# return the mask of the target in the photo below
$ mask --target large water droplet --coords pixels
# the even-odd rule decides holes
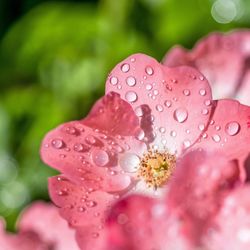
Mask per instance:
[[[53,139],[51,143],[54,148],[59,149],[63,148],[64,146],[64,142],[60,139],[54,139],[54,141]]]
[[[122,169],[127,172],[136,172],[139,166],[140,160],[138,156],[134,154],[130,153],[125,153],[124,156],[123,154],[119,160],[119,163]]]
[[[130,65],[126,63],[121,66],[121,71],[125,73],[129,71],[130,69]]]
[[[132,87],[133,86],[136,84],[136,80],[133,76],[129,76],[126,80],[127,85]]]
[[[106,151],[99,149],[95,149],[97,150],[92,151],[91,156],[93,163],[97,165],[98,166],[102,167],[106,165],[109,161],[109,157]]]
[[[234,121],[235,122],[230,122],[226,125],[225,129],[228,135],[233,136],[239,133],[240,129],[240,126],[238,122]]]
[[[186,121],[188,117],[188,113],[186,109],[184,108],[178,108],[180,109],[176,109],[174,113],[174,119],[180,123],[182,123]]]
[[[118,81],[118,78],[116,77],[111,77],[110,79],[110,83],[113,85],[117,85]]]
[[[152,67],[151,66],[147,66],[145,69],[145,72],[149,75],[153,75],[154,71]]]
[[[136,101],[137,99],[137,94],[136,93],[132,91],[128,91],[125,95],[125,97],[127,101],[132,103]]]

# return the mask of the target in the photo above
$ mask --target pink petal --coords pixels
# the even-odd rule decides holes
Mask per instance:
[[[228,162],[228,159],[217,153],[207,153],[204,151],[195,151],[185,155],[178,163],[173,177],[170,182],[169,187],[169,192],[167,198],[168,204],[172,212],[178,212],[182,219],[190,239],[195,243],[200,243],[200,239],[202,234],[206,228],[207,224],[219,210],[221,201],[225,194],[237,184],[239,180],[239,171],[238,166],[235,161]]]
[[[53,250],[79,250],[75,238],[75,234],[73,230],[69,228],[67,222],[63,219],[61,217],[58,212],[57,208],[51,204],[42,202],[34,203],[22,213],[22,215],[18,223],[18,227],[20,231],[29,232],[36,232],[43,241],[48,243],[53,246]]]
[[[38,234],[35,232],[29,231],[25,232],[21,232],[17,234],[6,233],[5,230],[5,225],[3,220],[0,220],[0,249],[3,250],[50,250],[52,246],[42,241]]]
[[[112,208],[111,213],[107,222],[107,228],[108,250],[140,250],[163,249],[173,249],[184,250],[193,249],[188,243],[183,234],[181,234],[180,223],[176,218],[168,213],[166,204],[162,201],[143,196],[133,195],[119,202]]]
[[[217,99],[232,97],[237,97],[238,100],[246,104],[250,104],[250,100],[246,93],[249,93],[250,87],[250,76],[249,78],[250,70],[250,45],[249,47],[250,39],[250,31],[236,31],[228,34],[214,33],[204,38],[196,44],[192,51],[187,51],[179,47],[174,47],[165,57],[163,61],[165,65],[170,66],[191,65],[197,67],[206,77],[212,85],[213,92],[213,96]]]
[[[139,141],[135,137],[140,131],[139,122],[130,105],[119,97],[117,93],[110,93],[97,102],[86,119],[78,121],[69,122],[60,126],[48,133],[43,141],[41,149],[41,155],[44,162],[60,171],[69,178],[80,185],[90,188],[105,190],[111,192],[125,190],[131,183],[130,175],[122,173],[118,163],[119,156],[127,152],[131,151],[135,153],[140,152],[145,147],[144,143]]]
[[[101,191],[88,190],[80,186],[74,184],[66,178],[61,176],[51,177],[49,180],[49,192],[51,197],[53,201],[60,209],[60,213],[63,217],[67,219],[71,226],[76,227],[88,226],[89,224],[100,225],[101,227],[101,222],[104,218],[105,212],[115,199],[115,196]]]
[[[208,228],[208,233],[204,239],[206,246],[208,250],[250,250],[250,200],[249,196],[250,190],[250,186],[246,184],[246,186],[239,188],[228,194],[226,198],[220,211],[211,224],[210,228]]]
[[[206,124],[209,118],[211,107],[205,103],[211,99],[211,92],[207,81],[199,72],[192,68],[188,67],[169,68],[162,65],[152,58],[142,54],[136,54],[129,57],[117,65],[110,74],[106,83],[106,93],[113,91],[120,93],[122,98],[130,103],[138,116],[141,117],[141,126],[144,130],[145,134],[144,141],[148,142],[152,142],[160,148],[167,148],[171,151],[180,150],[189,146],[196,141],[200,134],[197,124],[202,123]]]
[[[200,142],[195,145],[196,148],[202,148],[206,150],[218,150],[222,152],[230,159],[238,159],[241,171],[241,176],[243,180],[245,177],[244,163],[250,151],[248,146],[250,142],[250,107],[243,105],[236,101],[230,100],[222,100],[220,101],[214,102],[215,108],[214,112],[207,130],[205,130],[202,138]]]

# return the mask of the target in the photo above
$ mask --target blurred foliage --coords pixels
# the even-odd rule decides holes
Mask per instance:
[[[46,132],[60,123],[73,119],[79,119],[85,116],[93,103],[104,93],[104,84],[108,73],[116,63],[131,54],[137,52],[142,52],[153,56],[160,60],[168,49],[175,44],[181,44],[189,48],[201,37],[215,30],[227,31],[234,28],[250,26],[249,1],[237,0],[237,4],[241,4],[240,14],[231,21],[225,24],[217,23],[211,14],[211,9],[215,1],[209,0],[134,0],[68,1],[54,1],[32,0],[14,1],[2,0],[0,4],[0,72],[0,214],[8,220],[8,229],[13,229],[16,217],[22,207],[35,199],[48,199],[47,188],[47,177],[57,173],[42,163],[39,157],[39,149],[41,141]]]

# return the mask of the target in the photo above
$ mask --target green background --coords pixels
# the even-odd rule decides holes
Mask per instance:
[[[210,0],[135,0],[69,1],[17,0],[0,0],[0,6],[0,215],[6,218],[8,225],[8,229],[13,230],[16,218],[22,208],[33,200],[42,199],[48,200],[47,185],[47,177],[57,173],[42,163],[39,157],[39,149],[42,138],[50,129],[63,122],[84,117],[96,99],[104,94],[104,84],[108,73],[116,63],[135,52],[142,52],[150,55],[160,60],[170,47],[176,44],[181,44],[190,49],[198,39],[212,31],[226,31],[239,27],[250,27],[250,0],[227,0],[230,4],[223,7],[224,0],[214,1]],[[219,18],[214,18],[211,12],[215,7]],[[222,20],[223,24],[217,21]]]

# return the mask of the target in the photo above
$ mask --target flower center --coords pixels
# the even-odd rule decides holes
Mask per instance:
[[[153,187],[156,188],[160,187],[166,183],[170,177],[172,173],[175,166],[176,161],[176,157],[175,156],[171,154],[166,152],[162,153],[156,150],[156,151],[149,150],[148,152],[144,154],[139,166],[138,172],[138,176],[143,178],[149,187]]]

